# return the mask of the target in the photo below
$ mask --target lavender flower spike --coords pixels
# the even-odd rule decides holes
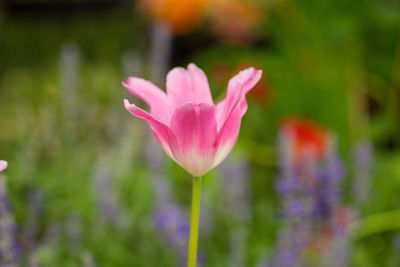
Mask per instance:
[[[371,143],[367,141],[362,141],[357,143],[353,150],[353,155],[355,164],[354,169],[355,173],[353,193],[355,202],[358,206],[364,204],[368,200],[370,184],[370,179],[373,161],[373,148]]]
[[[348,260],[348,245],[347,230],[352,214],[352,210],[341,204],[341,183],[344,177],[344,172],[341,160],[336,151],[335,140],[331,134],[315,123],[302,119],[291,119],[285,124],[280,133],[280,176],[277,183],[277,190],[281,197],[283,206],[282,213],[285,225],[278,237],[278,249],[276,257],[272,263],[272,266],[282,267],[287,266],[313,266],[311,259],[305,255],[314,255],[318,260],[319,266],[347,266]],[[333,258],[335,265],[331,265]]]
[[[10,206],[7,192],[6,185],[4,178],[0,177],[0,260],[1,266],[7,267],[11,267],[18,266],[18,258],[19,250],[16,239],[16,233],[17,229],[13,217]]]
[[[248,235],[248,230],[243,225],[249,220],[250,214],[249,191],[249,166],[246,160],[242,159],[229,157],[226,161],[221,164],[220,169],[222,177],[224,194],[225,209],[236,223],[231,235],[230,240],[230,258],[229,266],[236,267],[245,266],[245,254]]]

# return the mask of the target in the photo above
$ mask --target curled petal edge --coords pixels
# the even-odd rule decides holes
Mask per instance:
[[[128,112],[137,117],[143,119],[147,121],[151,127],[152,131],[155,136],[157,140],[169,157],[175,160],[175,159],[171,151],[170,146],[168,140],[170,133],[171,135],[169,127],[164,124],[156,119],[151,115],[142,109],[133,104],[129,103],[128,99],[124,99],[124,105]]]

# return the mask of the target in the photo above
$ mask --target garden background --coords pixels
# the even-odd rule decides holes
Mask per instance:
[[[238,143],[226,161],[203,177],[203,188],[199,250],[201,266],[400,266],[400,2],[393,0],[324,1],[280,0],[223,0],[195,1],[191,6],[184,1],[156,0],[156,8],[147,1],[65,0],[3,0],[0,4],[0,159],[8,160],[9,166],[1,175],[0,192],[0,266],[178,266],[186,254],[186,236],[190,211],[191,177],[160,150],[146,123],[132,116],[124,109],[123,98],[138,101],[120,84],[129,76],[145,77],[164,89],[166,70],[194,62],[207,73],[214,100],[224,98],[227,82],[240,70],[251,65],[263,70],[263,80],[248,96],[249,108],[243,120]],[[341,193],[340,207],[345,207],[351,218],[346,234],[343,260],[329,258],[324,251],[307,247],[295,261],[286,265],[276,263],[283,246],[281,241],[289,220],[282,214],[283,198],[276,186],[281,176],[279,146],[280,127],[287,117],[313,121],[334,135],[337,155],[342,159],[344,176],[339,186]]]

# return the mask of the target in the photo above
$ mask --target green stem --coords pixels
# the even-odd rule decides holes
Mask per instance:
[[[198,236],[199,223],[200,211],[201,185],[201,177],[194,177],[193,180],[192,202],[191,213],[190,236],[189,240],[188,263],[187,267],[196,267],[197,256]]]

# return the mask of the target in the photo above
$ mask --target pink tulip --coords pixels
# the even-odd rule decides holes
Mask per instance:
[[[167,94],[150,82],[139,78],[131,77],[123,84],[131,93],[144,101],[149,105],[151,110],[150,114],[125,99],[124,103],[127,110],[135,116],[145,120],[149,123],[156,138],[166,153],[183,168],[195,177],[200,177],[219,164],[225,159],[232,149],[236,142],[238,137],[242,118],[247,109],[246,93],[252,89],[260,79],[263,71],[250,68],[243,70],[229,81],[226,98],[215,105],[212,98],[207,78],[203,71],[194,64],[189,64],[187,68],[174,68],[168,73],[166,85]]]
[[[8,165],[8,163],[6,161],[2,160],[0,160],[0,172],[4,171],[7,167]]]

